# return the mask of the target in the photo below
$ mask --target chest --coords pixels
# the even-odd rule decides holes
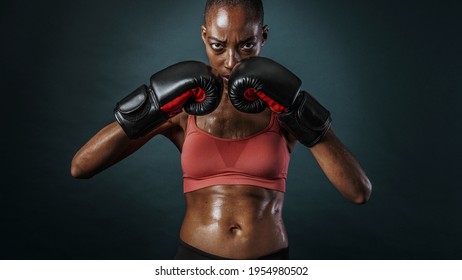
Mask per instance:
[[[236,139],[248,137],[265,129],[269,124],[271,120],[271,112],[268,110],[258,114],[249,114],[240,112],[232,108],[217,110],[210,114],[205,116],[196,116],[196,124],[199,129],[214,136],[229,139]]]

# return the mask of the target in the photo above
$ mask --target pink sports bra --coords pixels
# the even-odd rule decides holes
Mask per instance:
[[[251,185],[278,191],[285,192],[286,179],[290,157],[288,148],[275,114],[272,114],[271,120],[266,128],[259,132],[248,137],[236,139],[227,139],[214,136],[197,127],[194,116],[189,115],[186,133],[181,155],[181,160],[184,183],[184,193],[190,192],[214,185],[225,185],[234,184]]]

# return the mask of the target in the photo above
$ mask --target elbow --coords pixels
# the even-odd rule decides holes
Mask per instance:
[[[71,176],[77,179],[87,179],[92,177],[92,175],[87,172],[85,168],[83,168],[81,163],[75,158],[72,160],[71,167],[70,173],[71,171]]]
[[[369,201],[372,191],[372,186],[368,178],[365,178],[361,184],[358,188],[361,191],[358,191],[354,197],[350,199],[351,202],[357,205],[362,205]]]
[[[353,203],[357,205],[362,205],[369,201],[370,196],[370,192],[369,194],[362,195],[358,195],[358,196],[350,200]]]

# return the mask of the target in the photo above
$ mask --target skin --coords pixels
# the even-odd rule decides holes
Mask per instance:
[[[284,193],[249,185],[215,185],[185,194],[186,204],[186,211],[179,237],[185,242],[206,252],[228,258],[251,259],[271,253],[288,246],[287,235],[282,218],[282,210],[284,199]],[[250,17],[241,7],[213,7],[206,16],[206,23],[201,28],[201,34],[210,64],[223,79],[224,87],[220,103],[215,111],[205,116],[196,116],[196,125],[202,130],[217,137],[235,139],[246,137],[257,133],[266,127],[270,121],[271,113],[268,109],[258,114],[248,114],[237,111],[228,100],[227,83],[232,70],[241,59],[251,56],[258,56],[268,37],[268,28]],[[156,135],[163,135],[172,141],[181,153],[187,124],[187,114],[182,112],[169,120],[140,139],[130,140],[116,121],[108,125],[94,136],[77,152],[72,161],[71,172],[75,178],[89,178],[121,160],[135,151]],[[321,141],[310,149],[323,171],[336,189],[348,200],[357,204],[363,204],[368,200],[371,192],[371,185],[366,175],[355,158],[330,129]],[[283,130],[289,152],[296,143],[295,137]]]

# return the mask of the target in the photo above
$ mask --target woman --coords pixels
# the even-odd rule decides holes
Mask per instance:
[[[205,20],[201,33],[210,65],[222,80],[219,102],[204,115],[195,116],[182,111],[151,130],[146,135],[130,140],[119,122],[114,122],[103,128],[78,151],[72,162],[71,174],[78,178],[89,178],[131,154],[157,134],[164,135],[173,142],[182,154],[182,163],[185,185],[186,212],[180,234],[181,243],[177,253],[176,259],[288,259],[288,240],[281,214],[284,200],[285,180],[289,156],[297,141],[296,135],[281,126],[275,113],[269,109],[250,114],[237,110],[230,100],[228,90],[228,82],[237,64],[244,59],[258,56],[268,37],[268,27],[263,25],[263,9],[261,1],[209,0],[206,5]],[[342,195],[354,203],[361,204],[367,201],[371,192],[370,182],[358,163],[329,127],[321,139],[309,149],[329,179]],[[213,179],[197,180],[191,174],[210,171],[217,172],[214,168],[220,169],[219,165],[241,169],[235,172],[250,172],[241,166],[252,156],[250,151],[243,147],[247,145],[272,149],[268,160],[276,161],[261,169],[279,166],[277,178],[241,180],[246,174],[234,180],[223,174],[214,174]],[[200,159],[199,149],[215,152],[209,159]],[[198,147],[199,142],[208,144]],[[210,161],[209,166],[201,166]]]

